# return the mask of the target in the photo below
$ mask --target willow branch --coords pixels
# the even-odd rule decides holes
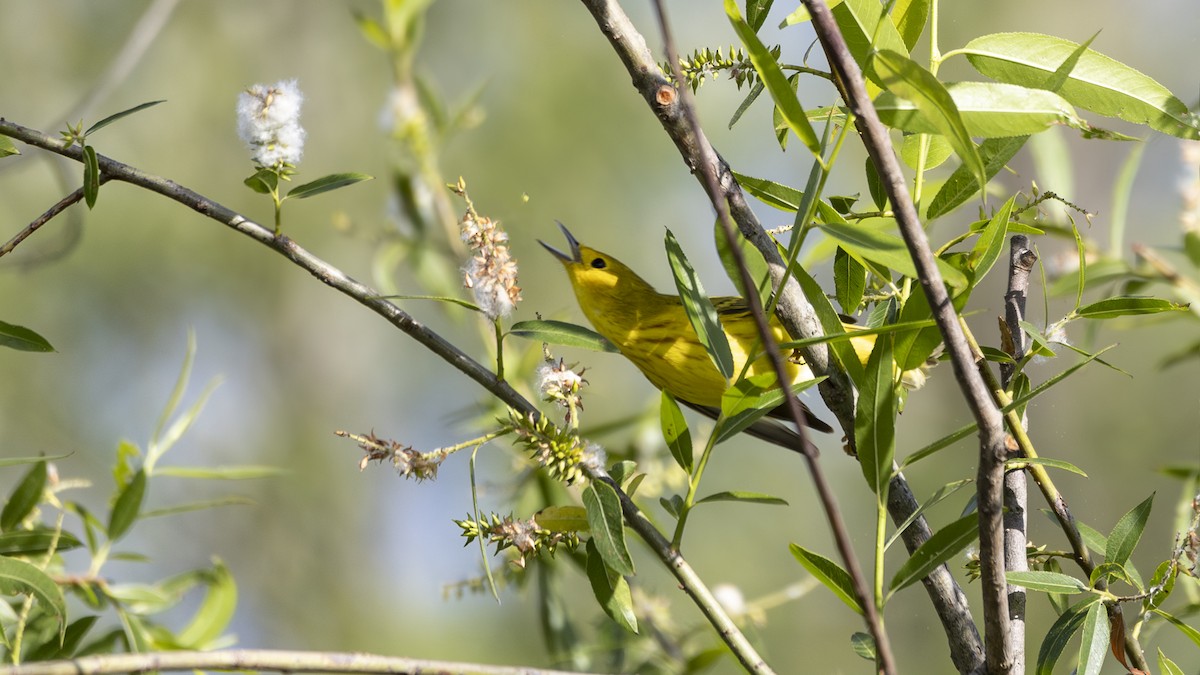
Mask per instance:
[[[524,414],[539,415],[537,408],[497,375],[441,336],[386,299],[377,291],[357,281],[285,236],[276,237],[273,231],[212,200],[170,180],[150,174],[102,155],[97,155],[102,176],[134,185],[162,195],[261,243],[306,271],[323,283],[351,298],[380,316],[464,374],[505,404]],[[763,664],[761,657],[679,552],[672,550],[668,541],[629,497],[602,468],[585,467],[589,478],[606,482],[618,492],[626,522],[651,548],[673,574],[742,664]],[[0,134],[80,162],[83,150],[75,144],[68,148],[64,142],[40,132],[0,118]]]
[[[782,386],[785,405],[797,429],[803,455],[843,562],[850,577],[855,594],[863,611],[867,627],[875,643],[879,672],[894,674],[896,669],[889,641],[873,598],[869,592],[834,494],[820,464],[817,449],[809,439],[806,416],[795,394],[786,386]],[[718,163],[712,146],[704,142],[699,148],[702,160],[699,166],[702,182],[722,225],[722,231],[739,273],[740,287],[748,305],[765,352],[780,383],[788,382],[787,369],[757,292],[755,283],[737,241],[736,227],[732,221],[728,202],[722,195],[715,167]],[[679,68],[679,61],[662,0],[655,0],[655,6],[664,40],[667,59],[674,69],[675,80],[681,84],[677,92],[684,119],[695,137],[703,139],[703,132],[688,88],[682,84],[685,80]]]
[[[1012,648],[1008,624],[1008,607],[1004,574],[1002,514],[1004,461],[1006,454],[1005,439],[1001,414],[976,368],[957,316],[937,267],[936,261],[908,190],[887,131],[881,123],[866,91],[861,71],[851,55],[828,7],[822,0],[802,0],[813,19],[813,25],[848,106],[855,117],[855,123],[892,205],[900,232],[917,269],[919,282],[927,298],[951,359],[956,379],[981,433],[977,475],[982,595],[984,611],[986,666],[989,673],[1013,673]]]
[[[240,649],[213,651],[177,651],[135,654],[116,654],[89,656],[66,660],[48,661],[0,667],[0,675],[99,675],[164,671],[210,670],[223,671],[262,671],[371,674],[380,673],[417,675],[423,673],[452,673],[458,675],[569,675],[564,671],[534,668],[523,666],[504,666],[380,656],[360,653]]]

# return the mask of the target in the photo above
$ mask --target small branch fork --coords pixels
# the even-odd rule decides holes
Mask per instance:
[[[255,240],[277,252],[330,287],[348,296],[380,316],[467,376],[504,403],[521,413],[539,415],[537,408],[497,375],[438,334],[386,299],[377,291],[355,280],[285,236],[275,236],[272,231],[226,207],[174,182],[145,172],[102,155],[97,155],[102,178],[126,182],[162,195]],[[754,673],[771,673],[770,669],[683,556],[671,547],[670,543],[604,469],[584,465],[589,479],[606,482],[617,491],[626,522],[648,545],[675,577],[742,664]],[[79,162],[82,158],[82,150],[77,144],[67,148],[64,142],[40,132],[0,118],[0,134]],[[217,668],[200,663],[195,668]],[[307,669],[288,667],[280,670]]]

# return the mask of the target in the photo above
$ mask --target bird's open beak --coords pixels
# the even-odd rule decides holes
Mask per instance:
[[[563,234],[564,234],[570,247],[570,255],[567,254],[551,246],[540,240],[537,241],[554,256],[564,263],[578,263],[582,261],[580,250],[580,244],[566,227],[561,222],[556,221]]]

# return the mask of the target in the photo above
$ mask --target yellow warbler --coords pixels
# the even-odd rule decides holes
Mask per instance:
[[[720,410],[721,398],[729,384],[716,367],[694,331],[679,296],[659,293],[631,269],[608,254],[581,245],[560,222],[570,247],[570,254],[538,241],[562,262],[582,311],[596,331],[618,348],[655,386],[672,394],[676,399],[711,415]],[[740,373],[750,355],[761,352],[758,331],[745,299],[738,297],[711,297],[732,352],[735,373]],[[791,384],[813,379],[812,372],[797,354],[790,354],[786,366]],[[873,347],[875,335],[851,337],[856,352],[865,363]],[[763,355],[750,365],[747,376],[774,372],[770,360]],[[769,324],[777,343],[792,340],[776,319],[771,315]],[[808,414],[808,426],[821,431],[832,431],[830,426]],[[785,410],[777,409],[771,416],[787,417]]]

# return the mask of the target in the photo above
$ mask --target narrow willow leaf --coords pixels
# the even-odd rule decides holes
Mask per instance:
[[[971,252],[969,265],[972,271],[972,285],[978,284],[986,275],[1003,251],[1005,247],[1008,224],[1015,202],[1016,195],[1012,195],[1002,206],[984,228],[980,232],[977,240]]]
[[[245,496],[231,495],[209,500],[203,500],[183,503],[167,507],[147,510],[143,510],[139,515],[139,519],[146,519],[174,515],[230,506],[249,506],[258,504],[253,500]]]
[[[980,187],[972,171],[967,165],[963,164],[956,168],[929,203],[925,216],[930,220],[946,215],[979,193]],[[990,180],[1008,163],[1028,140],[1028,135],[1006,138],[985,139],[978,148],[978,153],[983,164],[986,178]]]
[[[895,355],[897,366],[903,371],[922,368],[942,343],[942,336],[937,324],[932,325],[915,331],[898,334],[895,341]],[[913,293],[906,302],[900,313],[900,322],[906,324],[933,321],[933,314],[926,295],[920,288],[915,288]],[[956,312],[961,312],[969,299],[968,293],[960,293],[951,300]]]
[[[736,382],[723,393],[721,401],[721,422],[717,431],[717,443],[724,442],[752,425],[757,421],[784,403],[784,393],[776,384],[777,380],[774,373],[762,373]],[[825,378],[817,378],[792,385],[791,389],[794,395],[798,395],[805,390],[818,383]]]
[[[1120,62],[1089,49],[1081,54],[1065,81],[1055,90],[1073,105],[1104,115],[1147,126],[1164,133],[1186,139],[1200,139],[1200,120],[1188,110],[1187,106],[1157,81]],[[979,72],[996,80],[1031,87],[1043,87],[1064,61],[1078,49],[1078,43],[1052,36],[1033,33],[997,33],[972,39],[961,51]]]
[[[809,149],[815,155],[820,157],[821,145],[792,87],[780,68],[778,63],[759,39],[752,28],[743,20],[735,0],[725,0],[725,10],[728,17],[748,53],[755,70],[771,95],[789,128]]]
[[[207,587],[205,597],[187,625],[174,637],[181,648],[202,650],[210,648],[225,631],[233,617],[238,598],[238,590],[232,574],[222,562],[216,561],[214,568],[205,571],[203,582]]]
[[[863,610],[854,592],[853,583],[849,574],[834,561],[819,554],[793,543],[789,545],[790,551],[800,564],[815,578],[833,592],[836,597],[857,613],[863,614]]]
[[[855,313],[864,296],[866,287],[866,268],[839,246],[834,255],[834,270],[835,294],[843,312],[849,314]]]
[[[661,394],[660,411],[660,420],[664,439],[672,456],[680,467],[690,475],[693,468],[693,444],[689,428],[680,408],[673,396],[664,389]]]
[[[773,3],[773,0],[746,0],[746,21],[750,28],[756,33],[761,28],[765,21]]]
[[[530,320],[515,323],[509,330],[510,334],[528,339],[558,346],[576,347],[595,351],[619,353],[618,348],[602,336],[589,328],[561,321],[551,320]]]
[[[931,0],[897,0],[892,7],[891,19],[902,38],[907,52],[911,52],[922,33],[930,12]]]
[[[1088,584],[1076,578],[1066,574],[1046,571],[1009,571],[1004,574],[1009,583],[1022,586],[1028,589],[1050,593],[1069,594],[1075,594],[1085,592],[1089,590]]]
[[[925,118],[929,120],[940,135],[946,137],[956,154],[977,180],[979,188],[983,189],[988,179],[983,162],[953,99],[942,83],[931,73],[903,54],[892,50],[884,49],[871,54],[868,69],[876,73],[885,88],[899,96],[913,102]]]
[[[21,154],[19,150],[8,136],[0,136],[0,158]]]
[[[1196,645],[1200,648],[1200,631],[1184,622],[1172,615],[1159,609],[1151,610],[1168,621],[1177,628]]]
[[[717,369],[727,381],[734,376],[734,363],[727,336],[720,323],[715,309],[705,293],[698,276],[683,252],[672,232],[668,229],[665,236],[665,243],[668,257],[678,292],[689,320],[698,338],[704,346]]]
[[[21,326],[10,324],[0,321],[0,347],[6,347],[20,351],[41,352],[51,352],[55,350],[46,339],[32,330]]]
[[[61,644],[51,641],[44,643],[37,649],[24,656],[24,661],[32,663],[74,657],[86,635],[100,617],[95,615],[87,615],[72,622],[66,627]]]
[[[974,512],[955,521],[937,531],[911,555],[897,571],[892,579],[889,592],[894,593],[922,579],[937,567],[964,550],[978,537],[978,513]]]
[[[820,229],[838,241],[840,245],[850,253],[891,268],[908,277],[917,278],[917,272],[904,241],[898,236],[875,227],[869,227],[862,223],[851,225],[829,223],[819,225]],[[945,261],[939,258],[936,263],[944,281],[953,288],[966,288],[967,280],[963,273]],[[887,225],[892,219],[872,219]]]
[[[457,305],[478,312],[482,312],[478,305],[464,299],[451,296],[425,295],[390,295],[375,296],[381,299],[396,300],[426,300],[440,302]]]
[[[1122,296],[1102,300],[1079,308],[1075,313],[1083,318],[1096,319],[1108,319],[1123,316],[1150,314],[1173,311],[1186,311],[1190,305],[1177,303],[1162,298],[1131,296]]]
[[[1062,613],[1051,627],[1043,640],[1038,653],[1036,668],[1037,675],[1052,675],[1055,664],[1076,632],[1082,627],[1088,611],[1090,607],[1098,602],[1098,597],[1090,597],[1071,607],[1066,611]]]
[[[1106,562],[1122,565],[1126,564],[1140,539],[1149,517],[1153,505],[1154,493],[1148,498],[1123,515],[1108,536],[1105,551]]]
[[[286,473],[281,467],[250,465],[241,466],[189,467],[163,467],[156,470],[156,475],[213,480],[241,480],[254,479],[277,476]]]
[[[831,11],[844,37],[848,50],[870,80],[869,91],[873,96],[876,87],[884,87],[882,80],[867,66],[872,51],[884,49],[906,54],[910,51],[895,26],[884,14],[881,4],[872,0],[847,0]]]
[[[290,198],[303,199],[352,185],[361,182],[374,179],[369,175],[351,172],[327,175],[310,182],[296,186],[286,195],[285,199]]]
[[[146,476],[144,470],[139,470],[133,476],[129,483],[125,485],[118,495],[111,512],[107,529],[108,539],[115,541],[125,534],[137,519],[145,495],[146,483]]]
[[[801,266],[795,266],[793,275],[799,284],[806,298],[812,306],[821,324],[821,329],[825,336],[834,337],[845,334],[846,330],[839,316],[821,287],[809,273]],[[849,340],[834,340],[829,343],[831,352],[853,381],[861,381],[865,376],[864,369],[857,353]]]
[[[556,532],[586,532],[590,528],[586,508],[572,505],[556,505],[547,507],[534,514],[533,518],[539,527]]]
[[[87,136],[125,117],[165,102],[165,100],[157,100],[144,103],[104,118],[94,124],[85,131],[84,135]]]
[[[741,118],[748,109],[757,99],[765,89],[761,82],[756,82],[751,88],[746,97],[734,112],[728,124],[730,130]]]
[[[45,460],[33,464],[13,490],[0,513],[0,531],[9,532],[22,522],[34,509],[41,500],[47,480],[48,471]]]
[[[1103,603],[1094,603],[1087,611],[1082,628],[1077,671],[1078,675],[1099,675],[1108,650],[1110,630],[1109,619]]]
[[[855,418],[855,437],[860,466],[868,485],[880,503],[886,502],[887,489],[890,480],[895,448],[895,420],[898,408],[894,379],[893,340],[891,336],[883,336],[876,339],[875,344],[865,368],[866,376],[860,387]]]
[[[753,196],[769,206],[788,212],[796,213],[806,197],[804,192],[776,182],[765,179],[756,178],[735,172],[734,175],[740,186]],[[847,222],[828,201],[821,199],[817,203],[817,217],[821,222],[834,223],[843,223]]]
[[[724,491],[709,495],[697,501],[696,504],[719,502],[736,502],[775,505],[788,505],[787,501],[781,498],[762,493],[746,491]]]
[[[764,305],[771,289],[771,281],[768,267],[762,255],[745,237],[736,227],[734,233],[736,244],[741,252],[743,260],[755,284],[755,291]],[[714,227],[714,236],[716,249],[723,268],[735,288],[742,289],[742,279],[733,253],[728,244],[721,219],[716,219]]]
[[[7,589],[14,589],[18,592],[28,592],[39,602],[43,604],[45,610],[55,616],[59,627],[59,642],[64,641],[67,615],[64,596],[58,585],[44,572],[37,567],[21,559],[9,557],[0,557],[0,585]]]
[[[634,575],[634,566],[626,544],[620,501],[616,492],[611,486],[602,481],[594,481],[582,492],[582,499],[586,510],[593,541],[608,568],[621,575]]]
[[[1094,133],[1093,128],[1076,114],[1075,109],[1062,97],[1050,91],[994,82],[959,82],[946,84],[945,88],[953,101],[970,136],[982,138],[1000,138],[1038,134],[1056,126],[1067,126],[1088,134]],[[873,101],[882,122],[890,127],[912,133],[943,134],[938,124],[921,110],[917,104],[887,90]]]
[[[903,521],[897,525],[895,531],[884,544],[884,550],[889,549],[894,542],[901,537],[905,530],[918,518],[931,508],[952,495],[964,486],[971,483],[973,479],[960,479],[946,484],[941,487]]]
[[[1081,469],[1075,465],[1067,461],[1040,457],[1036,458],[1014,458],[1005,461],[1005,471],[1023,469],[1035,465],[1065,470],[1087,478],[1087,474]]]
[[[56,532],[48,528],[39,528],[31,530],[17,530],[0,534],[0,556],[30,556],[44,553],[50,550],[51,543],[55,543],[55,551],[63,551],[75,549],[83,545],[81,541],[71,533],[65,531],[58,533],[56,543]]]
[[[586,571],[594,596],[606,614],[622,628],[636,634],[638,630],[637,618],[634,612],[630,588],[625,578],[608,567],[593,540],[589,540],[586,545],[587,560]]]
[[[1185,675],[1184,671],[1173,661],[1165,655],[1159,646],[1157,662],[1160,672],[1164,675]]]
[[[94,208],[100,187],[100,171],[97,153],[93,147],[85,145],[83,149],[83,190],[85,202],[89,209]]]

